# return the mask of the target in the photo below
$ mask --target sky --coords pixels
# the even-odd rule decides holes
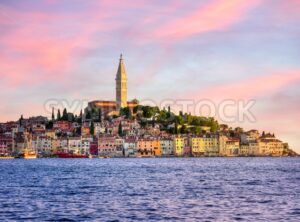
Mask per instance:
[[[300,0],[201,0],[197,1],[191,0],[138,0],[93,0],[0,0],[0,122],[18,119],[22,113],[26,117],[40,115],[49,116],[48,104],[56,100],[58,105],[65,106],[77,112],[90,100],[115,100],[115,75],[117,70],[119,55],[123,52],[128,78],[128,95],[130,99],[136,98],[142,101],[152,101],[159,105],[165,100],[180,101],[210,101],[217,105],[225,101],[256,101],[250,110],[256,120],[231,121],[229,125],[275,133],[278,138],[289,143],[292,148],[300,153]]]

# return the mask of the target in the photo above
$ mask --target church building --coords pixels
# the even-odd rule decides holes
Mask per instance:
[[[93,110],[101,109],[104,116],[118,114],[121,108],[128,107],[132,109],[136,106],[138,105],[138,101],[135,99],[131,101],[127,101],[127,76],[124,61],[122,54],[121,53],[119,61],[119,64],[116,76],[116,101],[111,101],[97,100],[89,102],[88,105],[87,109],[90,110],[95,109]]]

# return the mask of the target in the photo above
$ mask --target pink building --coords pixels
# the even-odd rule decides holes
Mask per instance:
[[[53,128],[57,130],[66,131],[71,131],[73,127],[72,128],[72,123],[67,121],[58,121],[54,123]]]

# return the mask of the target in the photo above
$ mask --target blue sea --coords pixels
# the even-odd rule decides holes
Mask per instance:
[[[0,221],[135,221],[139,220],[148,221],[300,221],[300,158],[145,158],[129,159],[39,159],[29,160],[17,159],[0,161]]]

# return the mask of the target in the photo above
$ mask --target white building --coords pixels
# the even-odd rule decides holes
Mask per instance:
[[[125,139],[124,142],[123,146],[126,158],[127,157],[135,157],[137,154],[137,143],[135,139]]]
[[[160,138],[161,151],[163,156],[175,155],[174,154],[174,143],[173,139],[163,138],[161,140]]]

